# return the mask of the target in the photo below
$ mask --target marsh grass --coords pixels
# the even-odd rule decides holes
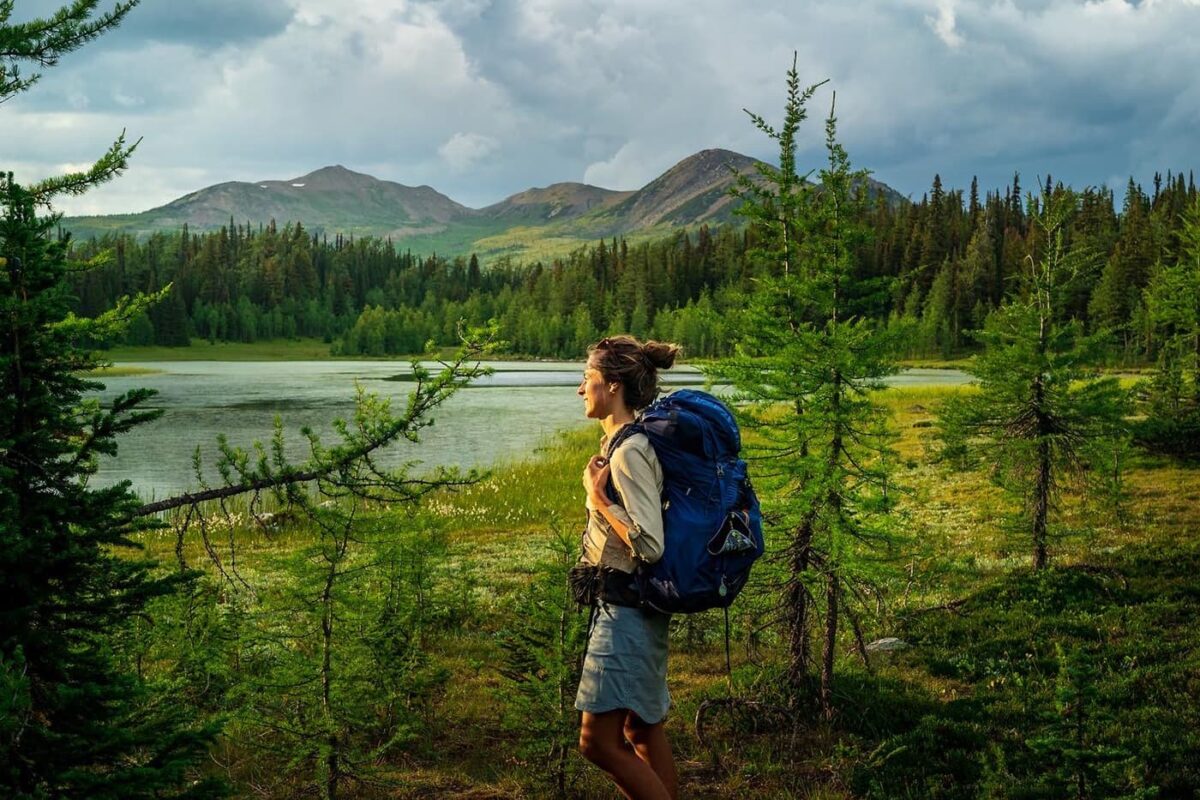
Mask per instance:
[[[192,339],[189,347],[147,346],[122,346],[103,351],[103,357],[115,362],[162,361],[275,361],[298,360],[327,360],[331,358],[329,344],[314,338],[280,339],[250,343],[230,342],[219,342],[211,343],[204,339]]]

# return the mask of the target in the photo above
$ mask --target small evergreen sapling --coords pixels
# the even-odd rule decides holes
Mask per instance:
[[[1089,800],[1093,798],[1115,798],[1119,800],[1149,800],[1159,795],[1153,787],[1131,786],[1128,774],[1135,759],[1127,751],[1098,741],[1097,732],[1106,714],[1097,684],[1102,678],[1094,663],[1096,655],[1056,645],[1058,672],[1055,682],[1052,707],[1041,730],[1026,740],[1026,744],[1038,758],[1040,775],[1037,781],[1037,797]]]
[[[1070,249],[1066,234],[1079,206],[1078,194],[1062,188],[1029,203],[1032,220],[1044,235],[1040,259],[1029,258],[1009,299],[987,319],[984,329],[975,333],[984,349],[966,369],[975,377],[981,391],[952,398],[943,405],[940,415],[945,455],[986,465],[995,481],[1021,501],[1020,519],[1031,540],[1033,570],[1041,570],[1049,564],[1051,532],[1059,494],[1069,481],[1083,476],[1099,464],[1114,462],[1105,456],[1126,433],[1127,395],[1114,377],[1103,377],[1086,365],[1096,363],[1106,337],[1103,332],[1087,335],[1079,321],[1065,317],[1064,301],[1073,285],[1094,273],[1095,261],[1084,248]]]
[[[507,723],[523,738],[522,751],[534,765],[547,765],[548,769],[534,769],[537,775],[554,797],[565,798],[575,796],[572,790],[583,762],[573,756],[578,740],[579,715],[574,706],[574,696],[579,683],[589,615],[575,603],[566,580],[566,573],[578,555],[578,541],[555,526],[548,559],[533,565],[534,573],[526,591],[520,595],[520,606],[507,615],[513,622],[501,634],[503,657],[500,672],[517,691],[509,696]]]
[[[801,89],[794,64],[788,75],[784,125],[777,130],[753,113],[754,124],[780,145],[780,167],[760,166],[758,177],[740,176],[737,193],[763,244],[754,252],[761,271],[743,312],[735,318],[737,355],[720,361],[708,371],[717,382],[733,384],[746,437],[749,459],[773,530],[782,532],[784,553],[783,602],[788,641],[788,678],[795,698],[801,696],[808,682],[810,635],[816,609],[822,609],[819,704],[826,717],[833,716],[833,665],[843,616],[847,616],[863,653],[858,616],[882,567],[877,553],[892,541],[888,487],[892,468],[886,412],[869,394],[894,367],[886,335],[857,312],[864,294],[875,289],[859,277],[858,258],[868,238],[866,172],[852,170],[845,150],[837,140],[836,118],[832,110],[825,124],[826,165],[813,183],[796,171],[796,132],[807,114],[805,106],[820,84]]]

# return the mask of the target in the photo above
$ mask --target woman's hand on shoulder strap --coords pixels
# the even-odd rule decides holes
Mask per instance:
[[[595,455],[588,462],[583,473],[583,484],[588,497],[596,508],[604,508],[610,503],[606,490],[611,468],[608,459],[600,455]]]

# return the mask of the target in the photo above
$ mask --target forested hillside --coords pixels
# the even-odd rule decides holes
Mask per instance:
[[[418,257],[383,239],[315,236],[298,224],[251,226],[231,222],[213,232],[156,233],[144,240],[117,234],[77,244],[74,251],[83,259],[110,250],[110,263],[78,278],[78,312],[94,316],[124,294],[173,286],[170,297],[132,325],[128,344],[187,345],[191,337],[241,342],[302,336],[324,338],[337,354],[408,354],[455,342],[457,320],[479,323],[495,317],[515,353],[545,357],[573,357],[600,334],[625,330],[681,342],[692,357],[725,354],[724,310],[742,304],[759,268],[746,254],[759,234],[743,225],[725,224],[632,244],[622,238],[602,239],[553,261],[525,263],[504,256],[482,265],[476,255]],[[908,356],[953,356],[973,347],[969,335],[1000,302],[1016,274],[1039,244],[1019,178],[1009,187],[982,195],[974,183],[968,191],[945,189],[936,175],[930,191],[916,203],[899,203],[881,194],[868,211],[872,237],[861,255],[857,311],[882,325],[907,326]],[[1068,233],[1068,248],[1082,273],[1068,311],[1090,327],[1114,332],[1111,358],[1125,362],[1145,360],[1156,352],[1145,289],[1158,269],[1175,263],[1183,209],[1197,197],[1193,177],[1166,173],[1148,191],[1131,180],[1119,200],[1107,187],[1083,190],[1081,211]]]

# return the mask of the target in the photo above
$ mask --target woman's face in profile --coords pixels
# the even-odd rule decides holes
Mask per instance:
[[[611,414],[611,401],[615,394],[609,391],[609,386],[605,381],[601,372],[589,363],[584,372],[583,378],[577,390],[577,394],[584,399],[585,416],[589,418],[602,419]]]

